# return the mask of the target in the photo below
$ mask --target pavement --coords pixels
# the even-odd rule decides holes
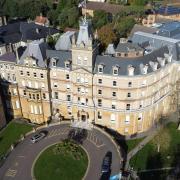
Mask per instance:
[[[43,149],[52,144],[57,143],[66,138],[72,128],[68,125],[62,124],[64,125],[60,125],[44,128],[48,131],[48,135],[45,138],[38,142],[33,145],[30,141],[31,135],[27,136],[10,154],[3,165],[0,169],[0,180],[33,180],[32,174],[33,175],[32,167],[34,162],[38,155]],[[101,167],[103,159],[105,155],[108,151],[112,152],[111,175],[119,174],[118,173],[121,167],[120,162],[120,157],[118,151],[116,147],[109,137],[108,137],[103,133],[96,129],[94,129],[90,131],[89,130],[86,138],[83,142],[82,146],[84,147],[88,154],[90,161],[88,170],[86,175],[85,180],[99,180],[101,177]],[[49,172],[44,172],[47,173]]]

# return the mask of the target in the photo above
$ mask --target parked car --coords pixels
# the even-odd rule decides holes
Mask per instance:
[[[42,139],[46,136],[46,133],[44,132],[39,132],[39,133],[32,136],[31,138],[31,142],[34,143],[35,143]]]
[[[111,169],[112,154],[111,152],[110,152],[108,152],[105,156],[103,160],[101,172],[104,173],[109,173]]]

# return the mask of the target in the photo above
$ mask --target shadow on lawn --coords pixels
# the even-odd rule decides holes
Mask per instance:
[[[147,160],[146,168],[147,170],[150,169],[158,169],[163,167],[162,157],[161,153],[155,153],[151,155],[150,155]],[[151,180],[153,179],[162,180],[166,179],[167,175],[168,174],[166,174],[161,171],[152,171],[148,172],[143,172],[139,173],[139,175],[140,179],[145,180]]]

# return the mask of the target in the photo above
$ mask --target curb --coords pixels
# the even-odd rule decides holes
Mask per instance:
[[[33,162],[31,169],[31,174],[32,180],[36,180],[35,176],[34,175],[34,167],[36,162],[42,153],[51,146],[52,146],[61,142],[63,141],[58,141],[60,142],[57,142],[47,146],[40,151],[39,154],[38,154]],[[85,174],[82,179],[82,180],[86,180],[85,179],[89,171],[90,164],[90,160],[89,155],[87,151],[83,146],[78,144],[85,152],[88,158],[88,166],[86,170]]]

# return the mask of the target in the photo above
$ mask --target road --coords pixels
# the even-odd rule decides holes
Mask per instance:
[[[66,138],[71,128],[67,125],[59,125],[57,126],[53,126],[44,129],[48,131],[47,137],[38,142],[34,144],[30,143],[30,138],[32,135],[26,137],[24,141],[19,144],[11,153],[8,157],[3,165],[0,170],[0,180],[32,180],[32,171],[31,173],[33,163],[40,152],[45,148],[50,145],[61,141]],[[117,149],[109,138],[98,130],[94,129],[92,131],[88,131],[88,134],[82,145],[85,148],[89,155],[90,161],[89,168],[87,174],[85,178],[87,180],[99,180],[101,176],[101,166],[103,159],[108,150],[112,152],[112,156],[111,175],[118,174],[120,167],[119,161],[120,163],[120,158]]]

